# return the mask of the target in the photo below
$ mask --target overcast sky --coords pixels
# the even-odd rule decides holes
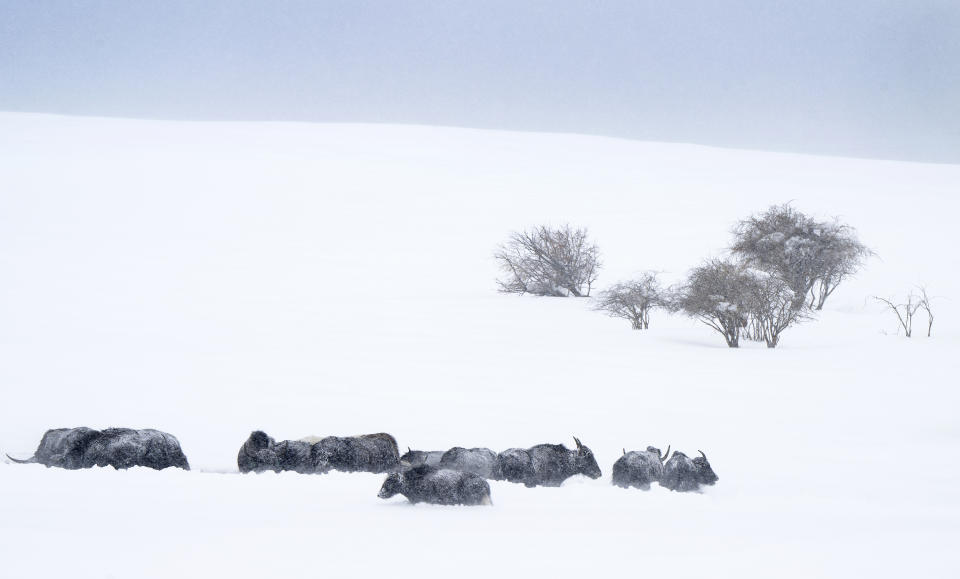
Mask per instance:
[[[960,163],[960,0],[777,0],[458,1],[108,0],[71,1],[0,0],[0,110],[156,118],[415,123],[492,128],[573,132],[753,148]]]

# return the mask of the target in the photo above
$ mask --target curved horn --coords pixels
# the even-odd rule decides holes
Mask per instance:
[[[576,436],[573,437],[577,446],[578,450],[582,447],[582,445],[580,441]]]
[[[623,454],[625,455],[626,453],[625,446],[623,449]]]
[[[707,457],[706,456],[701,449],[697,451],[702,455],[704,459],[708,461]]]
[[[12,461],[19,464],[26,464],[35,462],[35,457],[31,457],[30,459],[23,460],[14,458],[12,457],[8,454],[6,454],[6,457]]]
[[[408,452],[412,452],[411,448],[408,446]]]

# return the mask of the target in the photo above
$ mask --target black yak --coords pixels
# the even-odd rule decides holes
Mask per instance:
[[[440,468],[476,474],[486,479],[500,480],[500,475],[497,454],[488,448],[476,448],[468,449],[460,447],[454,447],[445,452],[442,456],[439,464]]]
[[[542,486],[559,486],[568,478],[580,473],[593,479],[601,477],[601,471],[591,450],[574,437],[577,448],[571,451],[562,445],[542,444],[526,449],[509,449],[498,456],[499,468],[503,478],[512,482],[520,482],[529,487]]]
[[[73,469],[89,468],[95,466],[112,466],[117,469],[124,469],[136,466],[142,466],[160,470],[170,467],[175,467],[189,470],[189,465],[177,439],[171,434],[151,429],[109,428],[101,431],[84,427],[47,430],[32,458],[25,460],[9,459],[19,463],[38,463],[50,467]]]
[[[384,482],[378,494],[380,498],[387,499],[399,494],[404,495],[413,504],[420,502],[445,505],[491,505],[489,484],[485,479],[477,474],[433,467],[426,465],[421,465],[413,468],[390,474]]]
[[[671,452],[669,446],[665,455],[657,448],[648,445],[646,451],[636,451],[626,452],[614,463],[612,471],[612,484],[624,488],[634,487],[644,490],[649,490],[652,483],[660,481],[664,470],[663,464]]]
[[[660,481],[660,485],[671,490],[683,492],[699,490],[701,485],[712,485],[719,479],[711,467],[704,453],[700,451],[701,456],[691,459],[677,450],[664,466],[664,471]]]
[[[411,450],[408,446],[408,452],[401,456],[399,460],[402,467],[409,468],[424,465],[438,467],[445,451],[429,451]]]
[[[512,448],[499,453],[498,458],[500,473],[503,480],[515,483],[527,483],[533,472],[532,460],[528,449],[516,448]]]
[[[238,452],[238,467],[241,472],[284,471],[293,471],[301,473],[325,473],[332,469],[350,472],[357,471],[379,473],[395,471],[399,464],[399,455],[396,441],[391,435],[383,433],[346,437],[307,438],[299,440],[277,442],[261,431],[254,431]]]

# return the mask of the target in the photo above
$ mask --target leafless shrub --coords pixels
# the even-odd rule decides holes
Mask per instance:
[[[872,252],[858,240],[854,229],[835,220],[831,222],[820,222],[786,204],[771,207],[765,212],[742,221],[734,229],[735,240],[731,250],[748,264],[777,276],[788,284],[799,304],[809,298],[809,307],[820,311],[825,302],[843,280],[857,272]]]
[[[569,224],[558,228],[539,226],[528,230],[512,233],[508,240],[498,248],[494,255],[505,275],[503,279],[497,280],[502,292],[522,294],[527,293],[543,296],[569,296],[580,297],[589,296],[601,265],[598,247],[588,240],[587,229],[573,229]]]
[[[764,341],[769,348],[774,348],[778,345],[782,332],[791,326],[810,317],[810,311],[801,300],[797,302],[794,292],[785,281],[770,273],[752,269],[740,262],[725,260],[711,260],[692,271],[686,284],[678,291],[674,303],[678,309],[699,320],[723,335],[729,347],[738,347],[740,338]]]
[[[922,305],[919,297],[911,291],[908,295],[905,302],[897,303],[892,299],[882,298],[877,296],[873,296],[874,299],[886,305],[896,316],[907,337],[912,337],[912,326],[913,316]],[[930,325],[932,328],[932,318],[930,318]]]
[[[595,309],[605,312],[610,316],[629,320],[633,329],[637,330],[649,328],[650,313],[653,309],[666,306],[664,291],[659,282],[656,272],[644,272],[639,278],[625,282],[618,283],[600,294]]]
[[[747,289],[748,301],[748,326],[754,329],[754,339],[764,341],[769,348],[774,348],[778,345],[781,333],[789,327],[810,317],[808,308],[798,304],[794,292],[785,281],[774,275],[764,272],[752,271],[748,273],[749,281]]]
[[[931,337],[932,327],[934,320],[934,316],[932,312],[931,301],[932,297],[928,296],[927,290],[925,286],[920,286],[919,291],[920,289],[919,303],[920,307],[924,309],[927,315],[928,321],[928,332],[927,337]]]
[[[692,270],[687,281],[677,294],[676,306],[685,313],[715,330],[723,336],[728,346],[732,348],[738,348],[741,331],[748,323],[752,297],[750,297],[749,287],[753,280],[748,268],[741,264],[727,260],[713,259]]]

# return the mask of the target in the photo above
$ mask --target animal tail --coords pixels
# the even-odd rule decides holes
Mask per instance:
[[[12,461],[19,464],[25,464],[32,463],[36,462],[35,457],[31,457],[30,459],[23,460],[12,457],[8,454],[6,454],[6,457]]]

